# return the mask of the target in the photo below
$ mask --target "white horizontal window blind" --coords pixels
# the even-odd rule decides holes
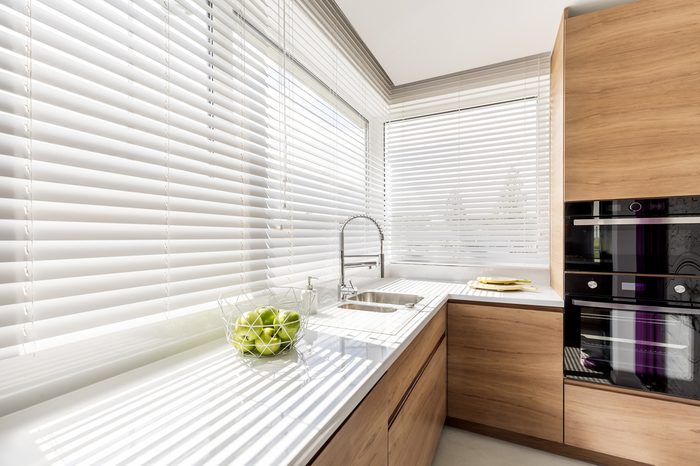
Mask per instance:
[[[5,0],[0,7],[0,322],[0,366],[6,385],[41,363],[47,350],[89,340],[105,348],[107,336],[126,329],[135,337],[125,347],[155,346],[221,327],[214,309],[217,296],[274,285],[301,284],[304,276],[337,272],[337,230],[342,218],[366,210],[371,196],[367,120],[307,71],[286,49],[293,39],[288,1],[180,0],[153,1],[105,0]],[[39,355],[21,366],[11,361],[24,355]],[[353,240],[362,248],[365,235],[359,231]],[[208,312],[209,319],[192,320],[202,311]],[[145,335],[136,331],[147,327],[159,329]]]
[[[385,146],[389,188],[388,214],[390,227],[390,256],[392,262],[444,265],[546,265],[548,260],[548,158],[548,66],[544,56],[469,74],[441,89],[415,89],[405,92],[406,97],[393,107],[394,117],[409,116],[388,122],[385,127]]]

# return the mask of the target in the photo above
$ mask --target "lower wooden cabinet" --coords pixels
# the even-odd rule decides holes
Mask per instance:
[[[449,303],[448,308],[448,404],[447,413],[448,417],[557,442],[563,442],[563,313],[556,309],[538,309],[457,303]]]
[[[387,462],[387,418],[389,414],[386,402],[387,392],[387,378],[382,378],[329,441],[313,462],[313,466],[335,466],[339,465],[360,466],[385,466]]]
[[[446,344],[444,339],[414,386],[390,427],[388,439],[388,462],[389,466],[422,465],[428,466],[432,464],[433,457],[439,441],[446,415]]]
[[[700,462],[700,407],[685,403],[647,397],[628,392],[616,392],[590,387],[567,384],[565,388],[565,444],[658,466],[697,466]]]
[[[373,466],[390,465],[430,465],[444,424],[446,408],[446,346],[444,339],[446,328],[446,308],[437,313],[328,442],[313,461],[313,465]]]

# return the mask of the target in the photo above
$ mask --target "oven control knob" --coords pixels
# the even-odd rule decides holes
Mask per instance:
[[[587,284],[590,289],[596,289],[598,287],[598,283],[595,281],[592,280],[587,283]]]
[[[683,285],[679,284],[674,287],[674,291],[679,294],[682,294],[686,292],[686,287]]]

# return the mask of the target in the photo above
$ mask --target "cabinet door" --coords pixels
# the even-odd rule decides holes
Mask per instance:
[[[645,0],[567,19],[566,25],[565,70],[565,197],[566,201],[646,197],[659,197],[700,194],[700,130],[700,3],[696,0]]]
[[[420,377],[414,385],[394,421],[389,428],[389,465],[396,466],[414,465],[419,466],[423,465],[428,466],[432,464],[433,457],[443,428],[446,411],[446,344],[443,340]]]
[[[387,420],[389,415],[386,403],[387,396],[386,379],[382,378],[334,435],[312,463],[313,466],[334,466],[338,465],[359,466],[387,466]]]
[[[700,406],[646,397],[631,393],[617,392],[567,384],[565,395],[565,444],[659,466],[697,466],[700,462]]]
[[[563,442],[563,316],[561,310],[547,310],[451,303],[448,308],[448,416],[454,418],[558,442]]]

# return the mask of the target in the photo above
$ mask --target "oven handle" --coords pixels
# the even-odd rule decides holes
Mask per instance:
[[[582,306],[605,309],[608,310],[639,311],[665,313],[673,314],[696,315],[700,315],[700,309],[664,307],[662,307],[643,305],[637,305],[617,303],[605,303],[573,299],[571,304],[578,306]]]
[[[592,226],[615,225],[649,225],[672,224],[700,224],[700,216],[692,216],[687,217],[653,217],[631,218],[603,218],[581,219],[573,219],[573,226]]]

